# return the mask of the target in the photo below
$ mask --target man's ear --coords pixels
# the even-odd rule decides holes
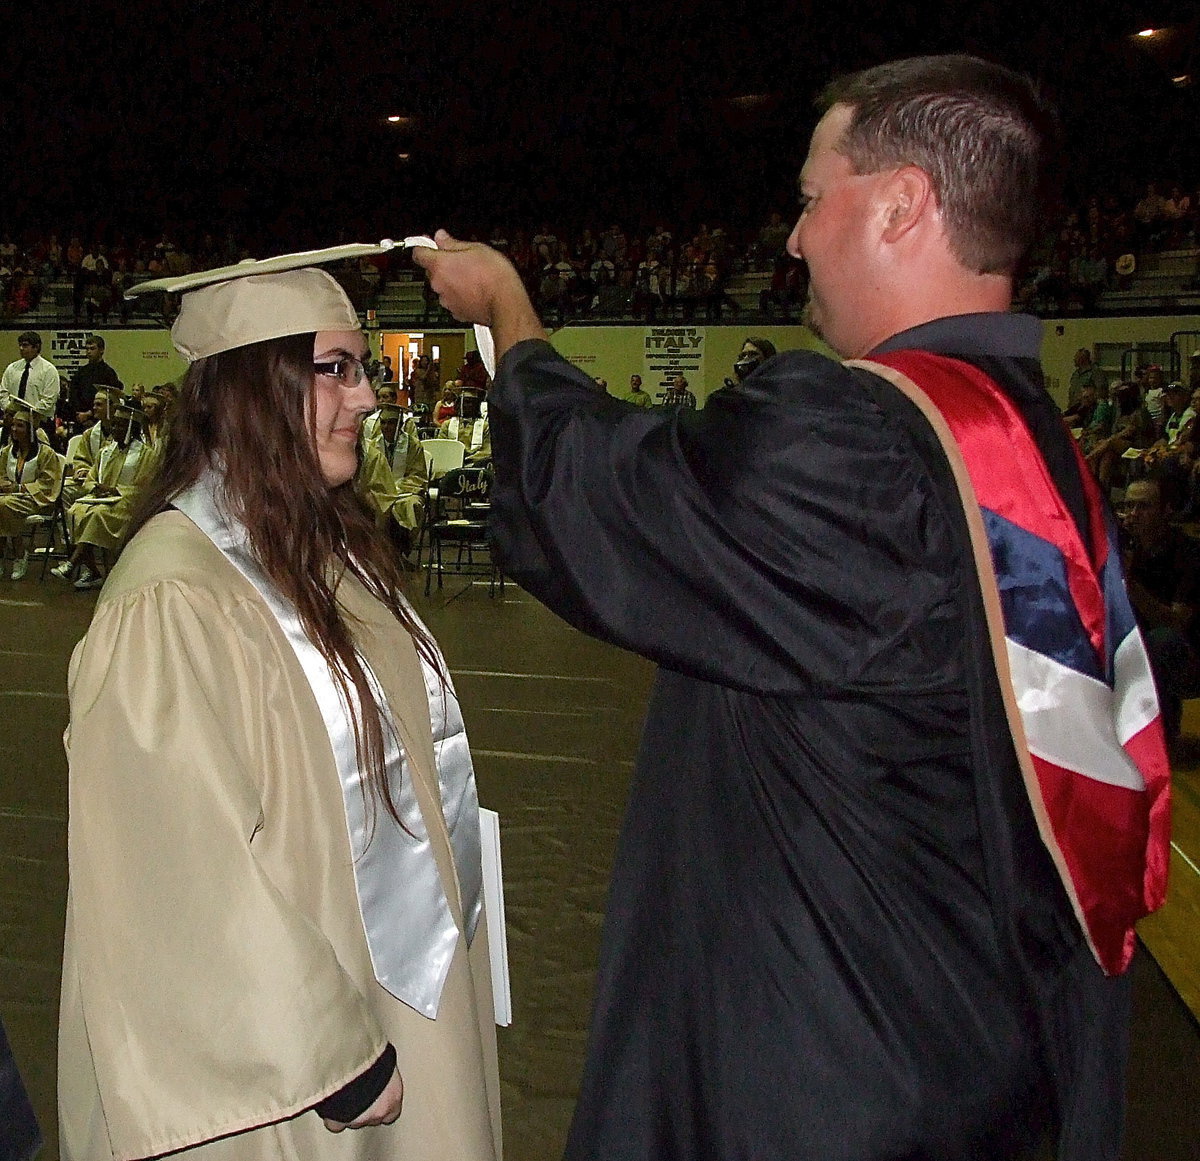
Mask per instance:
[[[882,237],[887,243],[895,243],[930,215],[939,212],[931,178],[926,171],[915,165],[906,165],[895,171],[887,181],[882,191],[886,216]]]

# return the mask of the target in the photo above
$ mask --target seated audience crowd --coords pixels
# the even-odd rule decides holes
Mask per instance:
[[[1140,366],[1131,381],[1110,384],[1085,350],[1076,355],[1064,416],[1097,480],[1116,505],[1130,599],[1146,641],[1169,741],[1179,738],[1183,701],[1200,695],[1200,538],[1200,422],[1200,351],[1190,361],[1188,380],[1165,383],[1161,366]]]
[[[21,580],[29,573],[28,519],[53,517],[59,503],[67,531],[65,558],[49,572],[80,590],[98,589],[119,551],[138,497],[163,453],[176,391],[174,383],[125,386],[105,358],[105,339],[93,334],[85,342],[86,362],[65,379],[41,353],[41,337],[34,331],[19,335],[20,356],[0,375],[0,540],[8,579]],[[441,362],[421,354],[394,367],[391,355],[369,367],[380,408],[364,421],[355,489],[408,562],[421,545],[423,525],[430,515],[431,461],[422,440],[433,438],[462,443],[461,469],[468,473],[490,473],[491,436],[487,413],[488,373],[477,351],[469,351],[453,375],[440,385]],[[641,407],[694,408],[697,400],[683,374],[664,379],[647,391],[639,374],[632,374],[624,398]],[[749,349],[757,362],[775,350],[765,339],[748,339],[740,361]]]
[[[1179,184],[1150,182],[1139,199],[1122,199],[1114,193],[1089,195],[1082,203],[1070,207],[1059,220],[1044,231],[1029,260],[1029,272],[1017,292],[1018,303],[1025,309],[1043,313],[1094,309],[1103,291],[1129,289],[1145,255],[1167,250],[1193,248],[1200,244],[1200,194],[1185,193]]]
[[[134,385],[127,391],[105,357],[105,341],[96,334],[85,341],[86,362],[65,383],[58,369],[41,355],[42,343],[39,333],[27,331],[18,336],[19,358],[8,365],[0,378],[0,538],[9,579],[22,580],[29,571],[29,536],[54,519],[60,504],[71,552],[52,572],[83,590],[100,587],[106,567],[119,550],[140,488],[152,474],[163,445],[176,388],[171,382],[155,386]]]
[[[798,316],[806,291],[806,267],[785,253],[792,220],[776,209],[761,227],[738,231],[719,224],[682,228],[678,223],[635,228],[616,223],[571,229],[544,221],[535,228],[497,226],[488,233],[461,229],[461,237],[487,241],[510,256],[538,308],[553,321],[592,316],[715,322],[740,312],[728,289],[735,275],[770,275],[766,287],[756,282],[759,313],[786,321]],[[52,292],[54,315],[94,326],[129,321],[132,308],[122,295],[131,282],[237,262],[260,247],[255,239],[168,227],[155,239],[107,230],[67,236],[0,233],[0,312],[11,319],[34,311]],[[1160,250],[1196,246],[1200,235],[1200,198],[1175,181],[1148,182],[1140,196],[1123,198],[1114,192],[1087,196],[1046,229],[1018,294],[1024,308],[1044,312],[1094,308],[1102,292],[1129,286],[1143,256]],[[399,277],[413,277],[409,256],[401,251],[344,263],[336,273],[359,309],[374,308],[382,290]],[[422,318],[442,318],[435,297],[425,288]]]

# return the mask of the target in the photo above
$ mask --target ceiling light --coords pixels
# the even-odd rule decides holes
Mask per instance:
[[[748,94],[729,98],[729,104],[742,111],[750,111],[768,104],[771,99],[770,94]]]

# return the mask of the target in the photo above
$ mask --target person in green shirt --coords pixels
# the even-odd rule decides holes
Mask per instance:
[[[649,407],[653,404],[651,396],[642,389],[642,377],[635,373],[630,376],[630,391],[623,397],[627,401],[641,407]]]
[[[1091,352],[1086,348],[1079,348],[1074,357],[1074,370],[1070,377],[1068,391],[1068,405],[1073,406],[1077,404],[1086,385],[1094,387],[1098,398],[1105,398],[1108,386],[1108,376],[1093,363]]]

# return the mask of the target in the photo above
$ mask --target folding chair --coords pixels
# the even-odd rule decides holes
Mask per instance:
[[[450,471],[462,466],[466,450],[465,445],[457,439],[431,438],[421,440],[421,444],[429,460],[431,481],[436,480]]]
[[[51,501],[39,512],[27,517],[25,523],[30,542],[29,551],[31,556],[41,553],[43,565],[38,579],[44,581],[50,558],[67,559],[71,550],[70,539],[62,497],[63,488],[69,467],[67,457],[59,453],[60,470],[57,487],[53,493]],[[46,542],[41,548],[37,548],[37,536],[39,532],[46,532]],[[63,547],[61,551],[56,550],[60,534]]]
[[[444,574],[488,576],[489,580],[489,595],[494,595],[497,585],[503,594],[505,580],[493,557],[487,533],[488,515],[490,508],[488,498],[494,477],[490,468],[460,468],[448,472],[442,480],[439,496],[439,514],[429,520],[427,526],[429,544],[425,567],[425,595],[430,595],[435,568],[438,588],[442,588]],[[448,563],[443,550],[447,543],[457,545],[457,552],[453,563]],[[486,554],[486,562],[476,561],[476,553]]]
[[[418,534],[416,546],[416,559],[419,567],[423,552],[429,539],[429,528],[440,512],[439,505],[440,481],[445,474],[462,466],[466,451],[465,446],[458,439],[431,438],[420,441],[427,460],[429,481],[426,496],[425,514]]]

